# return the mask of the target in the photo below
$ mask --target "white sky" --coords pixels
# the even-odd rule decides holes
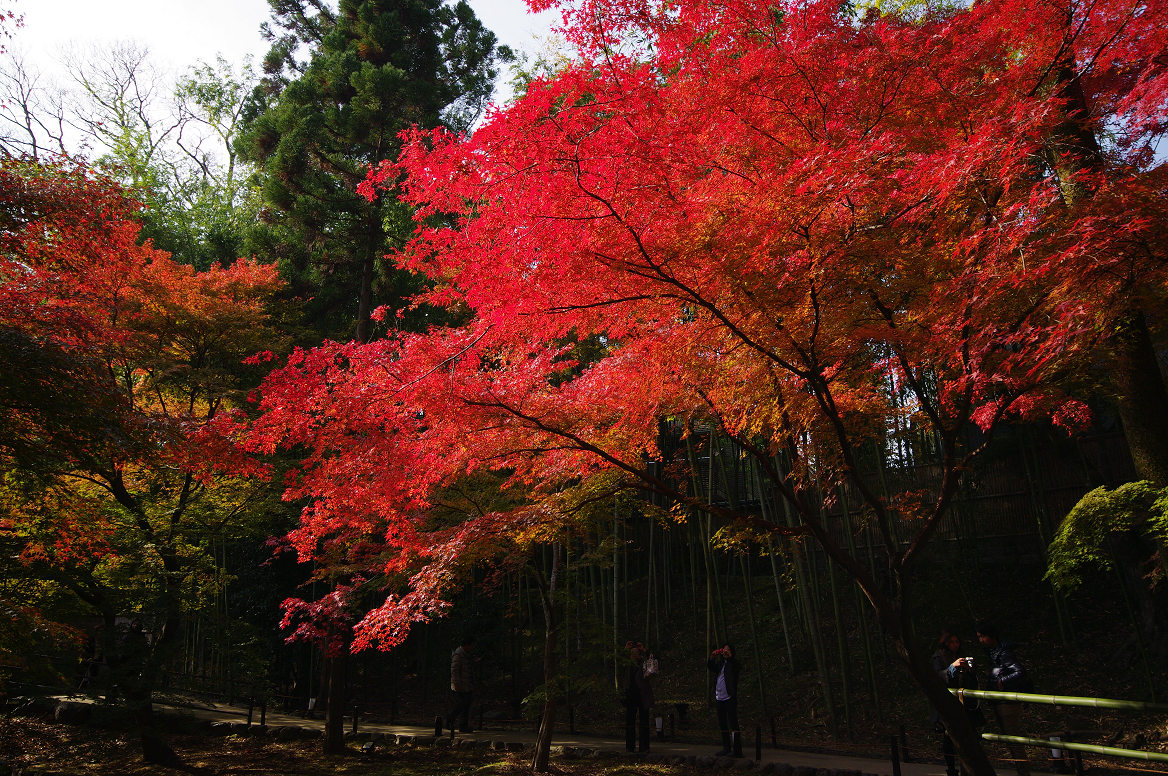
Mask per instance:
[[[60,53],[69,45],[85,47],[121,41],[133,41],[147,46],[157,66],[177,72],[200,61],[213,62],[217,54],[237,64],[246,54],[253,54],[257,67],[268,47],[259,34],[259,25],[270,18],[268,0],[10,0],[2,4],[24,17],[24,27],[15,30],[6,47],[48,75],[59,68]],[[469,0],[477,15],[502,43],[530,54],[542,48],[536,36],[545,36],[559,17],[554,11],[530,15],[523,0]]]

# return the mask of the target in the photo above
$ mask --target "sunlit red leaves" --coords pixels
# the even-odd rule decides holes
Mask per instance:
[[[988,431],[1006,418],[1048,416],[1064,426],[1083,423],[1086,408],[1059,393],[1059,382],[1082,365],[1116,300],[1133,293],[1160,299],[1165,286],[1163,166],[1150,163],[1146,145],[1164,126],[1166,12],[1162,0],[1058,4],[994,0],[914,19],[846,16],[837,2],[776,3],[757,0],[582,0],[562,3],[582,59],[494,116],[469,139],[417,132],[399,160],[381,165],[361,190],[402,192],[419,210],[419,234],[396,260],[439,281],[427,303],[467,307],[476,317],[466,328],[364,347],[337,346],[300,357],[265,388],[261,444],[307,444],[312,456],[290,495],[317,499],[301,530],[318,538],[372,525],[417,525],[424,517],[429,489],[478,467],[498,467],[516,482],[538,489],[607,469],[633,468],[655,453],[657,418],[701,419],[758,441],[767,450],[795,440],[827,481],[846,475],[848,449],[879,435],[892,418],[954,438],[973,423]],[[1069,173],[1059,161],[1081,151],[1052,142],[1067,128],[1067,77],[1083,85],[1093,114],[1079,117],[1091,134],[1120,133],[1097,174]],[[564,380],[564,342],[601,342],[600,354]],[[380,613],[379,628],[435,603],[439,586],[427,580],[417,608],[398,603]],[[1093,194],[1068,207],[1064,193],[1071,183]]]
[[[291,631],[290,639],[307,641],[316,644],[330,657],[336,657],[347,649],[349,641],[349,625],[352,615],[354,587],[338,584],[331,592],[312,602],[289,598],[281,604],[285,613],[280,626]]]

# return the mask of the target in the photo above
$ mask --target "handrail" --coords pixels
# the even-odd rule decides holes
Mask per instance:
[[[1060,705],[1138,711],[1168,711],[1168,704],[1098,698],[1015,692],[955,689],[949,691],[960,699],[965,696],[990,700],[1012,701],[1052,705]]]
[[[981,733],[982,739],[1041,747],[1084,752],[1157,762],[1168,762],[1168,753],[1151,752],[1139,750],[1131,750],[1114,747],[1069,742],[1060,740],[1040,739],[1018,736],[987,733]]]

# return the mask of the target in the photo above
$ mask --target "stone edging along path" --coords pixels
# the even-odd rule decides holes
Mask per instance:
[[[598,760],[633,762],[686,766],[719,771],[739,771],[770,776],[879,776],[856,768],[826,767],[827,763],[815,765],[785,763],[778,760],[783,754],[769,751],[767,760],[761,762],[745,757],[735,758],[687,752],[685,745],[664,745],[665,752],[627,753],[608,740],[598,746],[574,744],[553,744],[551,751],[553,757],[567,761]],[[222,718],[226,709],[179,707],[162,704],[156,707],[156,712],[188,733],[216,736],[265,736],[280,741],[320,739],[324,733],[320,725],[290,724],[287,718],[269,717],[266,725]],[[408,732],[377,730],[377,723],[372,723],[369,729],[345,735],[346,740],[383,750],[392,747],[430,747],[466,751],[475,750],[514,753],[531,752],[532,742],[507,738],[504,731],[487,731],[454,737]],[[59,700],[53,714],[58,722],[76,724],[87,722],[95,710],[92,702],[69,700]],[[62,772],[33,768],[9,772],[14,776],[71,776]],[[869,760],[858,759],[857,764],[879,765]],[[8,775],[0,762],[0,776]],[[799,755],[791,751],[792,758],[798,761]]]
[[[605,759],[610,760],[686,766],[722,770],[746,771],[771,776],[877,776],[852,769],[835,769],[798,766],[775,762],[757,762],[748,758],[719,757],[711,755],[683,755],[663,753],[626,753],[600,748],[560,745],[551,745],[551,756],[568,760]],[[345,734],[345,740],[370,743],[375,747],[426,747],[518,753],[532,750],[532,743],[484,738],[453,738],[370,731]],[[249,727],[246,723],[215,721],[206,726],[211,734],[229,735],[267,735],[279,740],[291,740],[321,738],[321,729],[306,726],[284,725],[262,727],[254,724]]]

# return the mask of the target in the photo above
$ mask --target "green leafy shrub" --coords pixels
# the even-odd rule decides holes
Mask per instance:
[[[1142,533],[1162,549],[1168,538],[1168,489],[1158,488],[1148,480],[1124,484],[1112,491],[1099,487],[1084,495],[1064,519],[1049,548],[1046,578],[1060,590],[1071,591],[1081,584],[1083,571],[1088,568],[1111,569],[1112,561],[1108,548],[1108,538],[1131,531]]]

